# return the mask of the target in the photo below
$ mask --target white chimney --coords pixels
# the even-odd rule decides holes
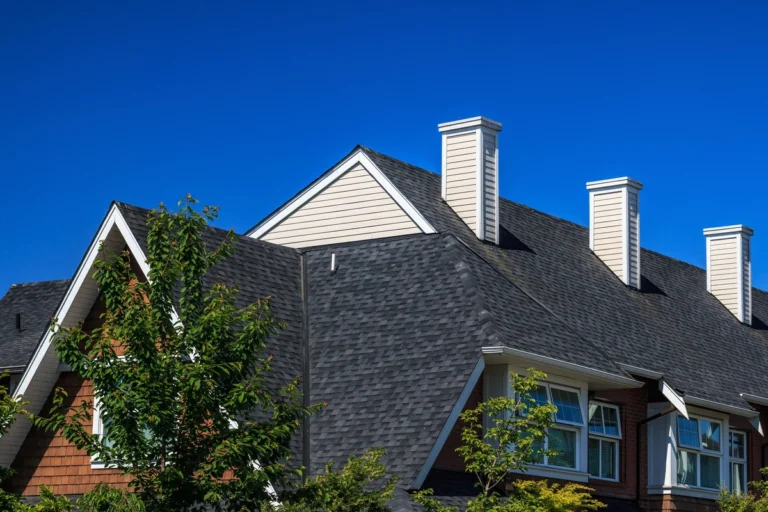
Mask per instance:
[[[743,225],[733,225],[729,226],[704,229],[706,240],[707,268],[707,289],[713,295],[743,323],[751,325],[752,308],[751,277],[751,261],[750,238],[753,234],[753,230]]]
[[[502,128],[501,124],[484,117],[474,117],[457,121],[439,124],[438,128],[442,135],[442,197],[474,232],[479,239],[499,244],[498,155],[498,135]]]
[[[643,184],[627,177],[587,182],[590,206],[590,249],[630,288],[641,289],[639,193]]]

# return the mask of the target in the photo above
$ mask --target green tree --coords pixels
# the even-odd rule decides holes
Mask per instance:
[[[281,503],[272,505],[273,512],[384,512],[388,511],[387,505],[392,498],[398,479],[395,475],[387,478],[387,467],[380,462],[385,453],[382,448],[372,448],[359,457],[351,457],[341,471],[335,470],[332,463],[327,464],[323,473],[309,480],[295,492],[285,495]]]
[[[49,417],[33,417],[35,424],[50,431],[61,431],[66,439],[98,460],[129,475],[132,488],[138,491],[148,511],[192,511],[205,505],[214,510],[256,510],[274,498],[270,490],[297,478],[299,473],[285,465],[291,453],[289,443],[303,419],[317,409],[303,407],[297,379],[276,387],[271,371],[272,357],[266,353],[268,337],[276,336],[282,327],[274,318],[268,297],[243,307],[236,306],[238,288],[220,282],[205,286],[210,270],[231,254],[236,239],[231,231],[216,248],[208,247],[203,239],[208,225],[218,217],[217,207],[194,208],[196,201],[188,195],[174,214],[161,205],[148,215],[147,260],[150,269],[148,282],[134,273],[130,253],[104,254],[96,261],[94,274],[105,309],[100,327],[88,332],[80,325],[68,328],[58,325],[54,341],[60,360],[85,380],[92,381],[105,436],[89,433],[94,404],[89,399],[65,408],[66,393],[59,388]]]
[[[722,488],[718,502],[719,507],[722,512],[768,512],[768,481],[762,480],[758,481],[752,481],[748,483],[749,488],[747,493],[743,494],[736,494],[732,493]],[[764,468],[760,470],[764,476],[768,476],[768,468]]]
[[[597,509],[606,506],[589,495],[590,488],[575,484],[549,486],[545,481],[517,481],[507,485],[510,471],[525,472],[528,466],[537,462],[545,456],[555,456],[556,452],[544,449],[547,429],[553,425],[553,418],[557,408],[550,403],[542,404],[535,399],[538,382],[547,378],[544,373],[531,368],[526,376],[510,373],[513,396],[494,397],[461,414],[463,427],[461,436],[462,444],[456,451],[462,458],[468,471],[476,475],[479,494],[468,503],[468,512],[578,512]],[[455,512],[456,507],[447,507],[434,498],[430,489],[415,493],[414,499],[429,512]]]

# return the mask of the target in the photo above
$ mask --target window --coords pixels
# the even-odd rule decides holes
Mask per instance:
[[[549,429],[548,434],[542,446],[534,447],[540,450],[552,450],[558,453],[552,456],[542,456],[538,463],[550,466],[572,469],[576,469],[579,451],[578,446],[580,437],[579,433],[584,424],[583,415],[579,395],[579,391],[572,389],[552,384],[541,384],[531,395],[537,404],[542,405],[550,402],[558,408],[554,419],[555,425]]]
[[[729,474],[731,492],[738,495],[746,493],[746,436],[745,432],[729,431],[729,466],[730,476]]]
[[[618,471],[619,441],[621,433],[618,407],[604,404],[591,403],[589,407],[589,418],[588,427],[589,433],[588,456],[588,468],[590,476],[610,480],[618,480]]]
[[[721,422],[714,420],[692,417],[688,419],[678,415],[677,422],[678,444],[678,456],[677,481],[678,485],[717,490],[722,482],[720,473],[722,452],[721,443]]]

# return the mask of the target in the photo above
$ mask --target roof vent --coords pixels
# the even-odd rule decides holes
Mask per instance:
[[[640,256],[640,234],[639,191],[643,188],[642,183],[627,177],[596,181],[587,183],[590,201],[590,248],[627,286],[639,290],[641,281]]]
[[[479,238],[496,244],[499,240],[498,193],[498,135],[502,128],[501,124],[484,117],[475,117],[467,119],[439,124],[438,128],[442,135],[442,197]]]
[[[733,225],[729,226],[704,229],[706,240],[707,268],[707,289],[713,295],[743,323],[751,325],[752,308],[751,279],[751,261],[750,238],[753,234],[753,230],[743,225]]]

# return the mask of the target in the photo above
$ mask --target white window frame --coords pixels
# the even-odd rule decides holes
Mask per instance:
[[[602,457],[599,455],[598,466],[598,476],[590,474],[590,479],[602,480],[616,482],[620,480],[619,473],[620,453],[622,434],[622,425],[620,415],[620,408],[616,405],[594,400],[589,402],[587,413],[586,424],[590,439],[595,439],[599,441],[599,452],[602,453],[602,443],[614,443],[616,447],[614,456],[615,472],[615,478],[602,477]],[[589,428],[589,410],[593,405],[604,409],[615,409],[617,421],[618,435],[603,433],[592,432]],[[604,418],[606,418],[602,410],[601,415],[603,426],[603,430],[605,430]],[[589,472],[589,464],[586,471]],[[586,455],[589,457],[589,450]]]
[[[684,484],[677,482],[677,467],[674,468],[676,486],[685,489],[697,489],[707,491],[719,492],[719,486],[725,481],[725,476],[723,473],[723,461],[725,457],[725,447],[727,440],[723,434],[728,433],[727,424],[727,419],[714,418],[703,415],[689,415],[689,419],[696,422],[697,426],[698,441],[699,447],[684,445],[680,442],[679,423],[680,415],[675,417],[675,427],[674,432],[678,447],[678,465],[679,463],[680,452],[693,453],[696,457],[696,485]],[[718,458],[719,464],[720,482],[718,482],[717,487],[705,487],[701,485],[701,455]],[[702,446],[702,432],[700,423],[702,420],[719,424],[720,426],[720,450],[717,451],[706,448]]]
[[[732,477],[734,464],[739,464],[744,466],[744,479],[742,488],[737,490],[741,493],[745,494],[748,488],[747,483],[747,463],[748,455],[747,438],[747,433],[744,431],[733,429],[728,429],[728,475],[727,486],[733,494],[734,492]],[[744,457],[742,458],[733,456],[732,454],[731,435],[739,435],[743,437],[744,441],[743,447],[744,449]]]
[[[587,460],[588,444],[587,416],[588,410],[588,386],[587,382],[549,373],[545,382],[538,382],[547,388],[548,398],[552,398],[548,387],[553,385],[558,388],[577,393],[583,424],[575,425],[570,422],[557,422],[556,428],[567,430],[576,431],[576,468],[570,468],[545,464],[533,464],[526,469],[525,474],[540,477],[570,480],[576,482],[587,483],[589,479]],[[511,383],[509,377],[510,372],[523,376],[527,373],[526,369],[512,365],[493,365],[486,367],[484,374],[484,387],[485,399],[500,395],[502,391],[508,396],[512,395]],[[548,437],[545,443],[545,449],[548,445]]]

